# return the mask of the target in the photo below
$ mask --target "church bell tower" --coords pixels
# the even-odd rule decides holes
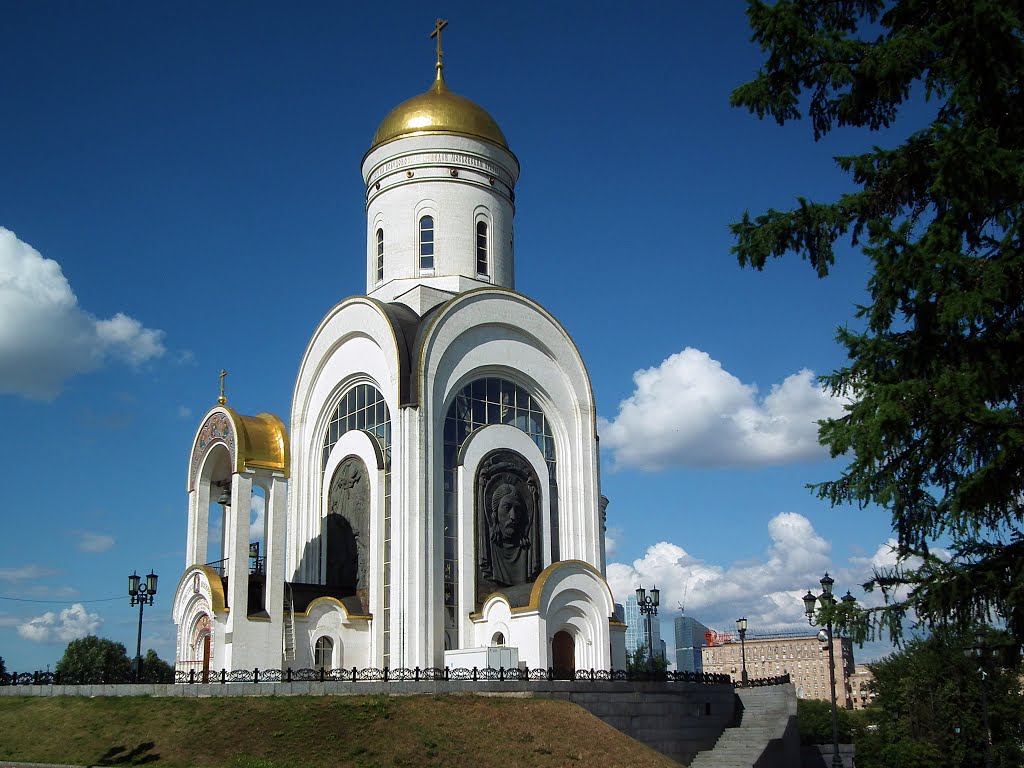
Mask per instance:
[[[444,81],[440,32],[447,23],[439,21],[433,35],[437,38],[436,76],[431,89],[398,105],[382,121],[361,166],[366,188],[367,237],[366,260],[367,296],[386,302],[396,301],[410,307],[420,315],[437,304],[471,288],[497,286],[514,289],[513,227],[514,191],[520,167],[496,121],[477,104],[450,91]]]

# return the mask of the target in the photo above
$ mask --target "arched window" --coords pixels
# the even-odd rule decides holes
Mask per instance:
[[[551,562],[560,560],[559,543],[557,470],[555,446],[550,423],[537,400],[519,385],[500,377],[480,378],[466,385],[451,402],[446,416],[443,441],[444,483],[444,566],[445,636],[446,649],[458,648],[458,632],[456,575],[459,571],[458,553],[459,549],[457,517],[457,455],[465,440],[475,429],[492,424],[505,424],[517,428],[528,435],[540,450],[548,467],[549,480],[548,495],[550,515]]]
[[[488,224],[484,221],[478,221],[476,225],[476,242],[477,264],[477,274],[485,276],[489,274],[488,263]]]
[[[378,229],[376,233],[376,246],[377,250],[376,269],[376,281],[379,283],[383,281],[384,275],[384,236],[383,229]]]
[[[390,482],[391,430],[389,410],[381,393],[371,384],[358,384],[347,391],[333,413],[324,432],[321,467],[321,472],[325,471],[332,450],[342,435],[351,430],[364,430],[372,434],[379,444],[384,456],[383,519],[384,535],[381,557],[385,575],[390,573],[391,561]],[[389,666],[391,593],[390,581],[386,578],[383,593],[383,629],[384,666]]]
[[[432,216],[423,216],[419,222],[419,236],[420,270],[433,270],[434,266],[434,220]]]
[[[333,654],[333,640],[325,635],[316,640],[314,651],[314,667],[328,671],[332,670]]]

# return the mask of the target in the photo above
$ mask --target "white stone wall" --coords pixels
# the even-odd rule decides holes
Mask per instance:
[[[367,187],[366,275],[368,296],[391,302],[419,283],[452,291],[452,277],[460,276],[480,285],[492,284],[514,289],[513,227],[514,187],[520,169],[512,153],[488,142],[468,137],[444,135],[424,135],[402,138],[385,144],[370,152],[363,161],[363,174]],[[424,214],[434,217],[434,269],[426,271],[420,269],[419,220]],[[489,271],[485,277],[477,274],[476,221],[488,222]],[[384,280],[377,282],[377,229],[383,229],[385,246]]]

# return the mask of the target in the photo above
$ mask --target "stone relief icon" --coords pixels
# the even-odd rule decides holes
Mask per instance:
[[[343,461],[335,472],[329,488],[328,511],[325,523],[327,543],[326,574],[326,585],[339,587],[350,594],[359,594],[365,608],[368,591],[369,542],[369,491],[366,467],[359,457],[351,456]]]
[[[477,528],[476,540],[479,577],[497,586],[512,586],[533,582],[543,567],[543,554],[541,546],[540,502],[539,485],[533,468],[523,456],[511,450],[501,449],[489,453],[481,463],[476,482]]]

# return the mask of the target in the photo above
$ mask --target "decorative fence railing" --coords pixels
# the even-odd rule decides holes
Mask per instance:
[[[141,682],[158,683],[197,684],[325,682],[331,681],[348,682],[454,681],[544,682],[558,680],[572,680],[580,682],[679,682],[705,684],[732,684],[730,675],[720,674],[668,671],[659,673],[633,672],[626,670],[580,670],[564,672],[551,668],[415,668],[353,668],[342,669],[303,668],[204,671],[200,669],[177,670],[171,675],[146,674]],[[35,685],[129,684],[136,682],[130,675],[63,675],[58,672],[15,673],[0,675],[0,686]],[[784,684],[790,681],[789,674],[777,677],[748,680],[748,687]]]

